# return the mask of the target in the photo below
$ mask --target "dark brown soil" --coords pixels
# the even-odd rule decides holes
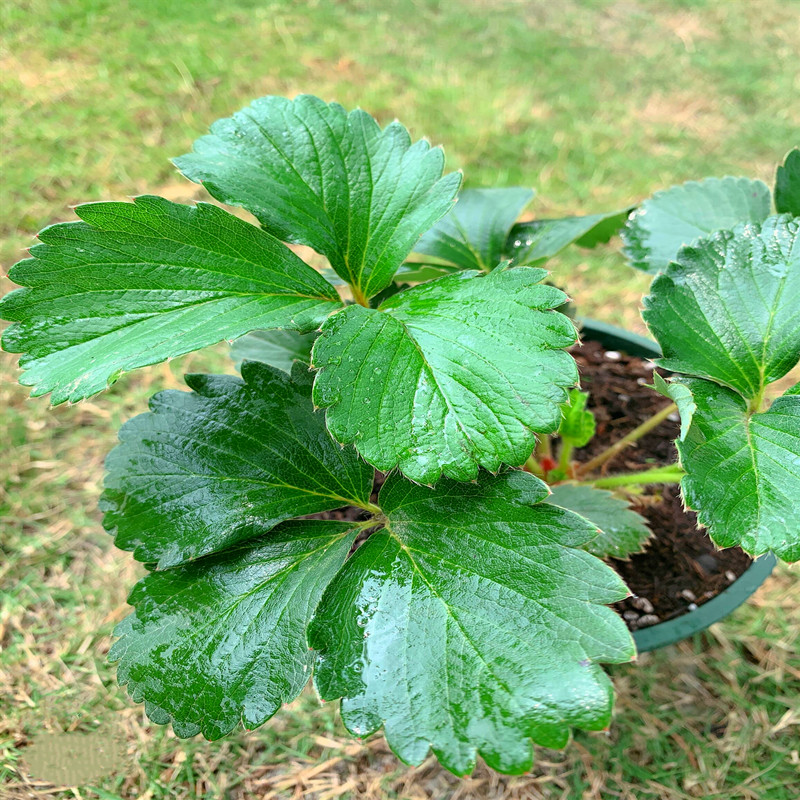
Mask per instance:
[[[576,459],[586,461],[604,450],[639,424],[669,404],[668,400],[647,387],[653,383],[653,363],[642,359],[613,351],[606,352],[598,343],[589,341],[571,350],[581,373],[581,388],[590,393],[589,407],[595,415],[597,423],[596,435],[586,447],[576,452]],[[676,412],[674,419],[665,421],[658,429],[648,434],[609,463],[607,471],[614,472],[632,471],[645,465],[661,465],[674,462],[677,454],[673,443],[679,432],[679,418]]]
[[[625,580],[634,595],[615,605],[632,630],[681,615],[715,596],[746,570],[752,561],[739,547],[718,551],[707,535],[696,527],[696,515],[683,509],[678,486],[653,486],[633,502],[635,510],[647,518],[654,535],[644,552],[624,561],[611,559],[610,563]],[[588,342],[573,351],[581,372],[582,388],[590,393],[589,406],[597,418],[597,435],[587,446],[575,454],[576,460],[585,461],[597,454],[666,405],[668,401],[644,385],[652,383],[653,363],[623,353],[607,352],[596,342]],[[676,459],[674,440],[680,430],[677,415],[674,420],[668,420],[606,465],[608,473],[636,470],[650,464],[668,464]]]

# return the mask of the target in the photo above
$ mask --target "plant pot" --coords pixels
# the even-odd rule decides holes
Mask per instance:
[[[776,563],[776,558],[770,553],[758,558],[727,588],[695,609],[679,616],[632,632],[639,653],[649,651],[683,640],[721,620],[743,603],[756,591],[771,573]],[[607,349],[623,351],[631,355],[646,358],[658,358],[661,354],[656,342],[618,327],[590,319],[583,318],[578,321],[582,327],[582,338],[595,341]]]

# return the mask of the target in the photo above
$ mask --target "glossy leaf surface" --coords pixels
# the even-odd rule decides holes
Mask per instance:
[[[405,282],[418,283],[442,277],[457,272],[459,268],[450,264],[428,263],[409,261],[400,267],[395,276],[396,281],[401,280]]]
[[[692,393],[686,386],[679,382],[665,381],[661,375],[656,372],[654,376],[654,383],[653,388],[662,395],[669,398],[677,405],[681,423],[680,439],[684,439],[691,425],[696,406]]]
[[[625,624],[605,605],[628,595],[619,577],[606,565],[578,548],[597,532],[591,523],[541,500],[547,496],[546,485],[529,475],[515,471],[496,477],[483,475],[477,485],[444,481],[433,490],[391,477],[381,490],[380,503],[388,518],[385,528],[359,548],[327,590],[309,630],[309,642],[321,652],[314,679],[322,698],[342,697],[343,721],[352,732],[363,737],[383,726],[387,742],[402,760],[418,765],[431,748],[444,766],[459,775],[472,771],[477,752],[496,770],[521,773],[532,765],[531,739],[550,748],[566,745],[570,725],[595,730],[607,726],[611,709],[611,685],[598,663],[628,661],[635,653]]]
[[[425,140],[412,144],[408,131],[396,121],[382,130],[372,117],[361,109],[348,112],[338,104],[329,104],[306,94],[291,100],[271,95],[257,100],[231,117],[214,122],[210,134],[194,142],[193,152],[176,159],[175,164],[189,179],[203,184],[214,197],[225,203],[242,206],[255,215],[267,231],[285,241],[307,245],[326,256],[339,276],[358,287],[367,298],[385,288],[421,235],[449,210],[460,183],[460,174],[452,173],[443,178],[444,155],[440,148],[432,148]]]
[[[583,549],[600,558],[612,557],[624,559],[635,553],[642,551],[652,534],[644,517],[631,509],[626,501],[605,490],[589,486],[562,484],[553,487],[547,502],[578,514],[593,523],[600,531],[595,537],[583,545]]]
[[[778,167],[776,176],[775,195],[775,205],[778,213],[788,213],[794,216],[800,216],[800,148],[795,148],[787,154],[784,164]]]
[[[42,243],[31,248],[32,257],[17,264],[8,275],[24,287],[3,298],[0,315],[16,322],[3,336],[3,346],[10,352],[23,352],[21,384],[34,386],[33,396],[52,392],[52,404],[83,399],[101,390],[126,371],[159,362],[261,328],[315,329],[340,303],[336,290],[278,240],[213,205],[182,206],[157,197],[143,196],[130,203],[97,203],[80,206],[75,210],[83,221],[54,225],[39,234]]]
[[[274,330],[270,331],[255,331],[236,340],[232,345],[230,355],[238,369],[244,360],[259,361],[291,374],[293,363],[297,361],[309,365],[311,360],[311,349],[316,338],[316,333],[302,334],[289,330]]]
[[[658,363],[668,370],[711,379],[735,389],[748,398],[758,396],[764,386],[784,376],[800,360],[800,220],[776,215],[760,225],[742,225],[729,232],[721,232],[681,251],[676,262],[653,282],[650,296],[645,298],[644,318],[661,347],[664,356]]]
[[[561,405],[563,417],[558,430],[559,436],[566,442],[577,448],[585,446],[594,435],[596,424],[594,413],[585,409],[590,394],[573,388],[569,393],[569,402]]]
[[[308,368],[297,364],[293,380],[283,372],[256,362],[245,362],[241,377],[194,375],[185,378],[193,392],[164,391],[151,400],[151,411],[127,422],[120,431],[121,444],[109,454],[106,464],[108,472],[101,504],[106,528],[115,534],[117,547],[132,551],[139,561],[156,561],[161,569],[211,553],[265,532],[283,520],[368,501],[374,472],[350,449],[343,449],[328,436],[322,414],[312,413]]]
[[[800,395],[787,394],[777,399],[767,411],[751,414],[743,398],[729,389],[708,381],[686,378],[681,381],[691,391],[697,406],[692,425],[684,440],[677,442],[681,463],[687,473],[681,482],[686,504],[698,513],[698,521],[709,528],[709,535],[719,547],[739,546],[752,555],[758,555],[771,550],[786,561],[800,560]]]
[[[675,259],[681,247],[718,231],[732,229],[740,223],[764,221],[771,212],[771,196],[769,188],[761,181],[744,178],[725,177],[721,179],[707,178],[701,181],[691,181],[656,193],[644,202],[630,216],[622,234],[626,246],[625,253],[633,266],[654,274],[665,270],[670,262]]]
[[[564,302],[563,292],[539,283],[546,273],[538,268],[496,270],[484,276],[466,271],[409,289],[390,298],[377,310],[352,305],[328,319],[313,349],[313,366],[318,370],[314,386],[314,405],[327,409],[327,425],[333,436],[342,443],[353,443],[366,460],[384,472],[398,466],[407,477],[422,483],[434,483],[441,473],[460,480],[471,480],[478,474],[478,464],[494,472],[502,463],[521,464],[529,457],[535,442],[534,431],[554,431],[559,425],[566,387],[577,383],[576,363],[562,349],[576,342],[575,326],[564,316],[548,309]]]
[[[532,190],[521,187],[492,189],[464,189],[459,193],[455,207],[431,229],[425,233],[414,249],[418,253],[433,256],[466,269],[489,271],[494,268],[503,260],[507,237],[512,226],[535,194]]]
[[[148,712],[157,723],[173,722],[177,735],[191,736],[200,731],[207,739],[217,739],[233,730],[240,721],[248,728],[257,727],[300,693],[310,677],[313,658],[306,640],[306,628],[325,587],[343,563],[358,531],[350,523],[314,520],[286,522],[267,535],[182,567],[148,575],[135,586],[128,601],[136,610],[116,627],[115,634],[120,637],[109,653],[110,660],[118,662],[118,679],[136,702],[147,701]]]
[[[625,223],[631,208],[607,213],[551,219],[534,220],[517,224],[511,229],[507,244],[507,254],[515,264],[537,265],[556,255],[571,244],[589,248],[609,241]]]

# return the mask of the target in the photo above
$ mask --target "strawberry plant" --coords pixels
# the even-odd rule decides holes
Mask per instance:
[[[22,383],[56,403],[80,401],[106,388],[123,373],[230,339],[241,376],[187,374],[188,391],[164,391],[152,398],[149,411],[126,423],[110,456],[101,504],[108,532],[150,570],[129,595],[134,611],[115,630],[119,680],[156,723],[171,723],[179,736],[223,737],[241,722],[250,729],[266,721],[312,681],[322,699],[340,699],[345,726],[358,737],[381,730],[400,759],[416,765],[432,750],[447,769],[465,775],[480,754],[492,768],[513,773],[530,768],[533,743],[562,748],[572,727],[595,730],[609,725],[613,689],[601,665],[628,661],[636,655],[630,632],[610,606],[629,591],[603,557],[623,558],[644,548],[651,531],[628,501],[638,486],[677,483],[716,545],[800,560],[800,389],[775,387],[800,361],[800,150],[793,151],[779,170],[775,190],[749,178],[706,179],[659,192],[638,206],[587,216],[517,222],[533,193],[521,188],[464,189],[459,173],[443,174],[444,154],[394,123],[382,129],[369,115],[303,95],[292,101],[270,96],[215,124],[175,166],[222,203],[248,210],[258,225],[211,204],[181,205],[153,196],[78,206],[79,221],[50,226],[9,275],[20,287],[3,298],[4,349],[21,355]],[[569,245],[592,247],[621,231],[630,263],[655,275],[643,315],[664,353],[652,389],[664,396],[662,409],[591,459],[580,456],[596,428],[570,349],[579,338],[563,292],[542,265]],[[608,472],[614,458],[676,411],[680,413],[679,461],[632,472]],[[321,257],[312,268],[289,245],[307,245]]]

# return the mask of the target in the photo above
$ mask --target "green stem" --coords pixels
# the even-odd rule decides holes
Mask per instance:
[[[543,480],[545,479],[545,474],[535,457],[532,455],[527,460],[524,465],[523,469],[528,472]]]
[[[590,473],[612,459],[623,450],[659,425],[677,409],[676,403],[672,403],[648,419],[628,434],[592,459],[577,468],[576,474],[582,476]]]
[[[378,515],[383,513],[382,509],[377,505],[368,501],[364,503],[359,502],[352,500],[349,502],[357,507],[358,507],[375,515]]]
[[[763,385],[757,395],[750,399],[748,405],[748,410],[750,414],[757,413],[764,410],[765,400],[766,385]]]
[[[632,485],[643,485],[655,483],[678,483],[685,473],[679,463],[643,471],[600,478],[594,480],[582,481],[580,485],[591,485],[597,488],[613,488]]]
[[[364,295],[361,289],[358,285],[353,284],[349,284],[350,286],[354,301],[360,305],[368,308],[369,306],[368,298]]]
[[[562,440],[562,442],[559,459],[559,469],[563,471],[565,474],[569,474],[570,470],[571,458],[574,445],[572,443],[566,440]]]
[[[536,455],[539,460],[546,457],[552,459],[552,450],[551,437],[544,433],[539,440],[536,449]]]

